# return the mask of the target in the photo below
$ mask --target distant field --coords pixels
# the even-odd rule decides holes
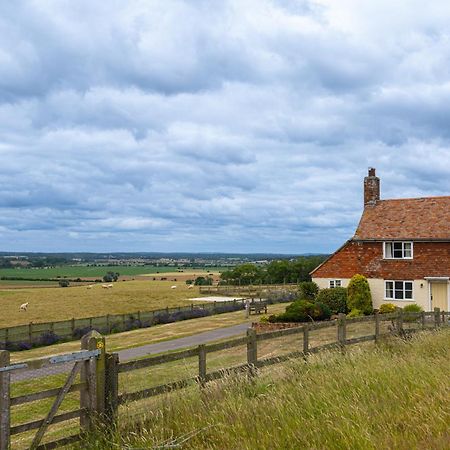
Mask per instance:
[[[0,306],[2,313],[0,317],[0,328],[32,322],[45,322],[104,315],[130,313],[139,310],[145,311],[187,304],[191,303],[188,299],[200,296],[198,287],[189,290],[184,282],[162,281],[140,281],[122,281],[115,283],[113,289],[103,289],[100,283],[89,289],[85,286],[75,286],[66,288],[52,287],[14,289],[0,288]],[[19,312],[20,304],[29,302],[28,312]],[[177,284],[177,289],[170,289],[173,284]]]
[[[11,277],[32,278],[36,279],[43,278],[54,278],[58,277],[77,278],[100,278],[109,271],[117,272],[121,275],[125,276],[144,275],[160,273],[180,273],[175,266],[153,266],[144,266],[66,266],[44,269],[18,268],[10,269],[0,269],[0,277],[4,276]],[[206,273],[210,271],[217,272],[225,270],[228,268],[217,267],[197,268],[180,268],[183,272],[198,273]]]

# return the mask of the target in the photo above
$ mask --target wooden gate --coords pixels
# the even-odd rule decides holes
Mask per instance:
[[[0,351],[0,450],[8,450],[20,445],[14,441],[16,435],[37,430],[33,437],[25,436],[27,448],[32,450],[56,448],[80,440],[82,433],[88,431],[93,425],[94,415],[104,412],[105,372],[105,345],[104,338],[94,330],[82,338],[80,351],[69,354],[59,355],[48,358],[39,359],[19,364],[9,364],[9,351]],[[14,407],[48,398],[54,398],[43,419],[36,420],[11,426],[11,409],[14,415]],[[60,387],[38,392],[28,393],[11,398],[11,384],[18,383],[27,380],[39,379],[58,374],[64,375],[65,380]],[[79,418],[79,432],[50,442],[42,443],[50,425]],[[58,414],[58,410],[68,393],[79,391],[79,408]]]

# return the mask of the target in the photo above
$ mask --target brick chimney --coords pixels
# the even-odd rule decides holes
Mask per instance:
[[[369,168],[368,172],[368,176],[364,178],[364,206],[370,205],[374,205],[380,198],[380,179],[376,176],[376,172],[375,168]]]

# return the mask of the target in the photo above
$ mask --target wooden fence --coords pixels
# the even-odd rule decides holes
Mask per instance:
[[[138,311],[130,313],[91,317],[52,322],[36,323],[31,322],[28,324],[0,329],[0,348],[14,350],[25,350],[34,346],[51,345],[58,341],[79,339],[90,330],[96,330],[105,335],[117,332],[128,331],[132,329],[148,327],[156,324],[174,322],[182,319],[184,314],[187,318],[194,318],[196,311],[201,318],[202,311],[209,315],[218,314],[224,312],[231,312],[233,305],[237,306],[235,310],[244,308],[244,299],[235,300],[192,304],[184,306],[147,311]]]
[[[94,330],[82,338],[82,351],[67,355],[62,355],[11,365],[8,351],[0,351],[0,450],[9,450],[12,436],[38,429],[28,449],[52,449],[78,440],[94,426],[99,414],[103,423],[111,426],[119,420],[119,406],[169,392],[197,385],[201,387],[210,381],[222,378],[231,373],[244,372],[250,376],[255,376],[260,368],[299,357],[306,358],[310,354],[333,348],[344,350],[345,346],[372,341],[377,342],[385,335],[394,333],[401,336],[424,329],[436,329],[449,325],[450,312],[441,312],[437,307],[434,312],[380,314],[350,319],[341,314],[337,320],[306,324],[296,327],[257,334],[253,328],[247,330],[246,336],[165,354],[120,363],[117,353],[106,353],[104,338]],[[193,357],[198,359],[198,370],[195,376],[130,392],[123,391],[127,383],[121,383],[121,374],[180,361],[182,369],[182,361]],[[28,370],[35,371],[59,363],[75,363],[65,371],[70,374],[62,386],[31,393],[12,397],[10,391],[16,375]],[[11,426],[11,410],[23,404],[55,397],[44,418]],[[246,347],[246,363],[207,372],[207,355],[240,346]],[[258,357],[258,349],[262,342],[288,336],[301,336],[301,344],[285,353],[264,358]],[[62,423],[79,419],[79,432],[41,445],[49,424]],[[311,332],[336,328],[333,341],[323,345],[311,345]],[[56,415],[58,409],[67,393],[80,391],[78,408]],[[350,328],[366,322],[370,333],[351,338],[346,335]],[[148,374],[141,374],[142,382],[146,382]],[[77,370],[82,371],[78,382],[76,378]]]
[[[298,291],[298,283],[287,283],[285,284],[270,284],[248,285],[227,285],[205,286],[200,286],[199,290],[201,294],[204,294],[229,295],[227,296],[236,295],[251,297],[259,297],[271,291],[283,291],[281,290]]]

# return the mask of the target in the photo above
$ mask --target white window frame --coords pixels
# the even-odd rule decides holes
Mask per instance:
[[[329,280],[329,288],[333,288],[342,287],[342,280],[340,279],[332,279],[334,280]]]
[[[415,301],[414,298],[414,281],[412,280],[385,280],[384,283],[384,300],[397,301],[404,302],[404,301],[408,302],[412,302]],[[403,283],[403,290],[402,288],[403,295],[403,299],[395,298],[395,283]],[[405,283],[411,283],[411,298],[405,298]],[[387,283],[393,283],[392,288],[392,297],[387,297]]]
[[[387,241],[383,242],[383,259],[394,260],[408,259],[413,259],[413,252],[414,250],[413,245],[413,241]],[[402,257],[394,257],[394,244],[398,244],[398,243],[402,244]],[[405,244],[410,244],[411,248],[411,256],[406,257],[404,256],[405,252]],[[390,257],[387,256],[386,247],[387,244],[392,244],[392,256]]]

